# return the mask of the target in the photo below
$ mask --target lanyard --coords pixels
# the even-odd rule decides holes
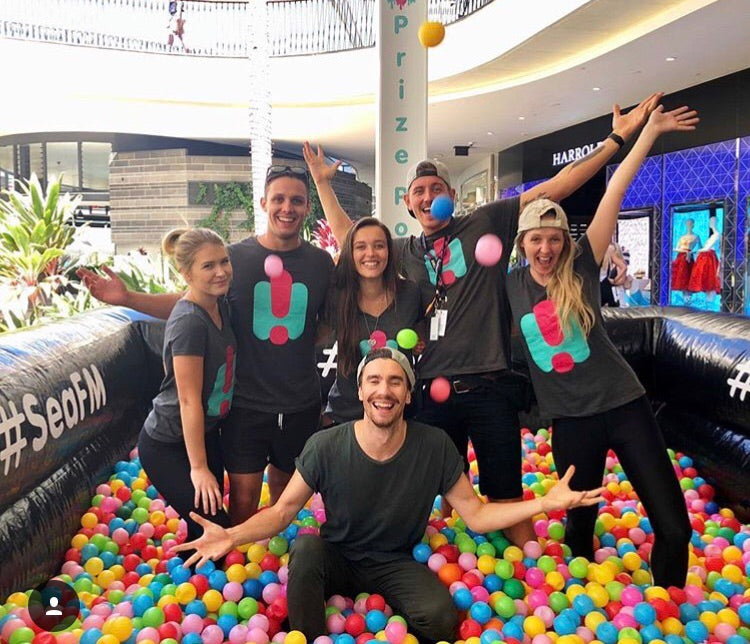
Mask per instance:
[[[443,282],[442,275],[446,253],[448,252],[451,236],[450,234],[437,239],[444,240],[439,255],[434,251],[429,249],[427,240],[423,233],[422,238],[422,243],[424,251],[424,258],[432,267],[435,274],[435,297],[426,310],[425,315],[428,316],[436,309],[440,309],[442,304],[447,301],[447,285]],[[433,249],[435,244],[433,241]]]

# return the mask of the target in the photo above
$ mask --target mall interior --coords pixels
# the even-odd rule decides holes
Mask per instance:
[[[579,575],[561,544],[563,514],[539,514],[534,523],[542,548],[511,546],[500,532],[476,535],[459,519],[431,519],[424,542],[430,551],[423,562],[446,578],[460,616],[461,644],[724,644],[750,642],[750,238],[750,0],[426,0],[428,19],[445,25],[444,40],[427,51],[427,155],[448,166],[456,192],[455,215],[466,215],[497,199],[518,195],[595,149],[611,132],[613,106],[630,109],[653,92],[662,92],[665,110],[687,105],[701,114],[696,132],[667,134],[658,140],[625,195],[614,241],[627,265],[627,281],[616,295],[617,311],[605,311],[606,330],[646,388],[686,500],[693,532],[686,589],[653,587],[647,575],[654,531],[614,454],[607,457],[607,501],[597,518],[598,557]],[[271,118],[265,125],[273,163],[304,167],[303,142],[322,146],[329,161],[342,163],[331,185],[351,219],[381,214],[393,206],[377,202],[378,10],[400,11],[415,0],[1,0],[0,5],[0,58],[5,64],[0,120],[0,197],[36,175],[43,189],[62,178],[62,190],[79,198],[73,221],[79,242],[105,256],[157,256],[161,236],[172,227],[206,221],[224,188],[248,190],[252,180],[251,115],[255,102],[268,101]],[[184,525],[156,496],[132,450],[161,378],[163,325],[132,311],[104,308],[37,328],[0,333],[0,640],[9,644],[268,644],[306,644],[304,634],[284,631],[288,549],[300,529],[318,528],[323,505],[310,505],[275,541],[252,544],[222,569],[193,574],[165,554],[184,536]],[[327,603],[328,633],[315,644],[360,644],[371,639],[398,644],[419,642],[393,614],[337,594]],[[524,494],[545,494],[553,479],[547,424],[532,405],[523,436]],[[30,616],[33,586],[41,590],[54,575],[75,591],[78,621],[57,633],[46,632]],[[630,148],[627,143],[589,182],[562,202],[575,238],[584,234],[610,179]],[[677,276],[683,261],[697,261],[699,249],[716,261],[709,291],[694,287]],[[266,69],[253,67],[259,45],[248,36],[260,1],[268,21]],[[335,344],[317,347],[317,365],[324,393],[335,377]],[[243,210],[227,219],[226,237],[233,242],[249,235]],[[362,630],[352,626],[352,615],[362,615]]]

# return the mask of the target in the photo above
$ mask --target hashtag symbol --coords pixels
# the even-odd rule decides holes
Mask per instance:
[[[334,342],[333,346],[329,349],[324,349],[323,354],[327,356],[327,361],[317,363],[317,367],[321,369],[321,377],[326,378],[331,371],[336,369],[337,365],[336,361],[337,357],[337,342]]]
[[[735,393],[739,390],[739,398],[741,402],[744,402],[746,396],[750,390],[750,361],[745,361],[737,366],[737,372],[734,378],[728,378],[727,382],[730,386],[729,397],[735,397]]]
[[[0,461],[4,466],[4,475],[8,475],[12,458],[15,456],[15,468],[19,467],[21,451],[27,444],[27,439],[21,435],[21,425],[25,418],[24,415],[18,412],[13,402],[9,400],[8,404],[10,412],[9,417],[2,405],[0,405],[0,435],[4,440],[5,447],[0,451]]]

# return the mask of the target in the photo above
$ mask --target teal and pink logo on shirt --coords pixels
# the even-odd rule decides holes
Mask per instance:
[[[269,281],[258,282],[254,289],[253,332],[259,340],[269,340],[276,345],[282,345],[289,341],[299,338],[303,333],[305,328],[308,297],[308,290],[305,284],[293,281],[291,274],[282,268],[279,272],[274,272],[273,276],[269,276]]]
[[[433,247],[425,256],[425,265],[431,284],[436,285],[437,278],[436,267],[438,262],[442,261],[442,265],[440,274],[442,283],[446,286],[452,285],[459,278],[466,274],[467,268],[460,240],[457,238],[452,239],[446,246],[446,237],[441,237],[435,241]]]
[[[551,300],[544,300],[533,307],[532,312],[523,316],[520,321],[520,327],[533,360],[540,369],[547,373],[554,371],[560,374],[570,372],[576,364],[584,361],[590,356],[590,350],[585,336],[578,321],[574,318],[570,320],[569,330],[563,329],[554,304]]]
[[[220,417],[226,416],[230,410],[233,393],[235,373],[235,354],[233,345],[229,345],[226,349],[226,356],[225,363],[218,369],[212,391],[208,399],[207,412],[207,416]]]

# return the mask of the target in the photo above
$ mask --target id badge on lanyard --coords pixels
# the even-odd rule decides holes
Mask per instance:
[[[446,330],[448,317],[446,288],[442,280],[442,274],[444,255],[450,240],[450,236],[446,236],[441,254],[438,258],[434,252],[426,252],[425,257],[430,263],[435,273],[435,280],[436,288],[432,314],[430,321],[430,341],[437,341],[440,337],[444,337]]]

